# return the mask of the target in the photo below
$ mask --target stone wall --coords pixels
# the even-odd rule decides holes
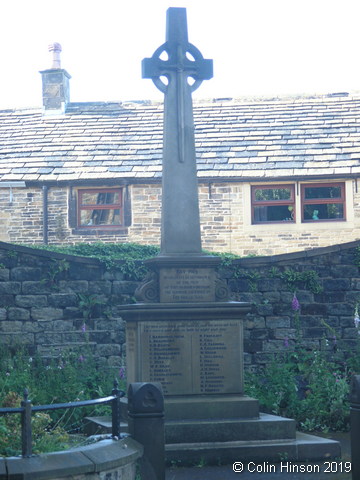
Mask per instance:
[[[106,439],[93,444],[65,451],[36,455],[27,458],[17,457],[0,458],[0,480],[19,480],[32,479],[55,480],[137,480],[137,460],[143,455],[143,446],[129,437],[119,441]]]
[[[137,282],[128,280],[120,270],[109,272],[96,260],[69,256],[0,243],[0,342],[4,344],[26,343],[33,350],[38,350],[44,357],[55,355],[65,348],[90,348],[99,361],[115,367],[122,364],[125,347],[124,323],[121,317],[121,305],[132,301]],[[293,347],[297,341],[310,350],[332,350],[336,341],[338,349],[348,354],[357,348],[360,339],[354,324],[354,311],[356,303],[360,301],[360,275],[357,263],[357,251],[360,241],[278,256],[245,258],[233,261],[233,268],[222,267],[221,274],[226,278],[234,300],[250,302],[253,310],[245,317],[245,363],[248,368],[266,364],[277,353]],[[292,308],[294,290],[302,308],[296,313]],[[86,316],[87,306],[92,305],[90,314]],[[85,322],[86,332],[82,331]]]
[[[299,214],[301,207],[300,195],[296,196],[297,219],[296,223],[283,222],[274,224],[251,225],[250,184],[245,182],[219,182],[209,183],[199,182],[199,193],[203,248],[210,251],[232,252],[241,255],[272,255],[331,245],[360,238],[360,193],[349,179],[346,183],[346,221],[301,223]],[[48,189],[48,244],[57,244],[87,242],[135,242],[145,244],[160,245],[161,214],[161,184],[136,184],[128,187],[131,203],[131,224],[121,233],[102,232],[97,234],[91,234],[72,229],[69,224],[69,186],[53,186]],[[43,193],[40,187],[13,188],[11,198],[9,188],[0,188],[0,240],[7,242],[15,242],[28,244],[43,243]],[[73,187],[74,196],[77,190]]]
[[[27,344],[32,352],[36,351],[45,357],[56,356],[65,349],[70,347],[76,350],[83,351],[90,349],[93,355],[101,362],[114,367],[121,365],[125,342],[124,323],[119,314],[118,305],[130,302],[137,283],[124,280],[124,275],[119,271],[110,274],[97,260],[62,255],[8,244],[0,243],[0,343],[8,345]]]
[[[360,273],[357,265],[359,257],[357,251],[360,241],[301,252],[267,257],[258,257],[236,260],[237,271],[224,269],[223,274],[228,280],[234,300],[247,301],[252,304],[252,310],[245,318],[245,364],[247,368],[265,365],[273,358],[274,354],[292,349],[297,344],[310,351],[327,350],[330,354],[336,350],[344,355],[351,355],[358,350],[360,343],[359,333],[354,324],[354,313],[356,304],[360,301]],[[295,311],[292,304],[294,293],[300,304],[300,309]]]

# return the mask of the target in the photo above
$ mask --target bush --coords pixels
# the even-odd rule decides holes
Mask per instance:
[[[302,350],[282,354],[260,373],[246,375],[246,393],[258,399],[262,410],[266,412],[295,419],[297,423],[297,428],[304,431],[346,431],[349,427],[349,414],[350,408],[348,399],[349,393],[349,378],[350,374],[346,366],[339,364],[335,361],[327,360],[324,352],[307,352]]]
[[[97,368],[90,352],[85,352],[80,355],[73,352],[68,352],[50,361],[45,361],[39,356],[30,357],[24,349],[16,347],[16,355],[11,349],[2,347],[0,354],[0,407],[19,407],[25,387],[29,392],[29,397],[33,405],[44,405],[56,403],[64,403],[101,397],[110,395],[113,387],[114,378]],[[53,451],[68,448],[70,440],[69,433],[80,433],[84,416],[109,413],[110,406],[99,406],[95,408],[85,408],[63,409],[45,412],[37,412],[32,415],[33,445],[34,453]],[[19,414],[0,416],[0,456],[19,455],[21,451],[21,441],[20,418]],[[122,367],[117,374],[119,378],[120,388],[124,389],[125,385],[122,378],[124,371]]]

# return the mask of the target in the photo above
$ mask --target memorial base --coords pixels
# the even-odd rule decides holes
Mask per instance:
[[[241,441],[219,441],[215,438],[209,442],[188,442],[180,444],[166,444],[166,460],[169,465],[188,466],[198,465],[199,463],[210,465],[232,464],[237,461],[246,462],[254,462],[258,464],[265,462],[279,463],[284,461],[287,462],[299,462],[303,463],[329,460],[339,458],[341,458],[341,450],[339,442],[307,434],[300,432],[296,432],[296,436],[292,439],[256,440],[249,439]]]
[[[165,397],[165,422],[166,462],[188,465],[204,462],[208,464],[231,463],[239,459],[249,461],[280,461],[284,458],[290,461],[301,461],[325,459],[340,457],[340,446],[338,442],[296,432],[295,420],[259,413],[258,400],[243,395],[243,359],[242,319],[249,305],[236,302],[205,302],[189,304],[167,303],[141,303],[124,306],[123,316],[127,324],[127,361],[129,382],[159,382],[163,385]]]

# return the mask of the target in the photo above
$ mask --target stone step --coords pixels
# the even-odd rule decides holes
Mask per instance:
[[[336,441],[299,432],[295,432],[294,421],[292,420],[265,414],[260,414],[260,420],[242,420],[242,426],[246,428],[243,433],[241,425],[235,423],[230,426],[231,421],[218,419],[213,430],[213,437],[216,441],[206,441],[172,442],[171,437],[180,433],[188,435],[189,431],[181,432],[173,430],[174,426],[166,422],[166,460],[168,464],[194,465],[200,462],[210,465],[219,464],[228,464],[237,461],[276,462],[285,461],[312,461],[333,459],[342,457],[340,443]],[[105,433],[111,433],[111,417],[86,417],[84,425],[85,434],[91,435]],[[121,423],[121,433],[128,433],[128,427],[126,423]],[[224,438],[234,435],[237,439],[229,440],[218,440],[221,434]],[[183,422],[193,426],[196,433],[196,422]],[[275,435],[281,435],[281,430],[285,436],[281,439]],[[199,423],[212,423],[208,421]],[[182,422],[173,422],[178,424]]]
[[[185,438],[190,442],[208,442],[215,438],[220,442],[237,441],[242,441],[248,439],[259,441],[263,441],[281,439],[294,439],[296,434],[295,425],[294,420],[261,413],[259,419],[223,419],[176,421],[165,421],[165,433],[166,443],[171,444],[182,443]],[[84,423],[84,432],[89,435],[111,432],[111,417],[107,416],[100,417],[86,417]],[[121,423],[122,432],[127,432],[127,422]]]
[[[195,465],[200,462],[208,465],[231,464],[241,461],[243,464],[250,461],[258,463],[263,462],[267,463],[270,462],[301,462],[310,461],[327,460],[341,457],[341,448],[339,442],[299,432],[296,432],[296,436],[293,440],[287,439],[281,439],[270,441],[256,441],[250,440],[240,441],[191,443],[171,444],[166,444],[166,460],[168,464],[176,465]]]
[[[166,420],[180,420],[195,419],[197,420],[215,418],[229,419],[238,418],[259,418],[259,407],[258,400],[244,395],[236,394],[223,394],[219,395],[204,396],[202,395],[193,395],[177,397],[165,397],[165,416]]]
[[[182,443],[185,438],[189,442],[195,442],[197,443],[208,442],[215,438],[217,442],[240,441],[244,441],[247,439],[257,441],[263,441],[281,439],[294,439],[296,434],[296,423],[294,420],[267,414],[261,413],[258,419],[250,419],[236,418],[230,419],[216,418],[200,420],[165,421],[165,436],[167,444]]]
[[[107,434],[112,432],[112,421],[111,416],[95,416],[93,417],[85,417],[83,424],[83,428],[84,434],[88,436],[102,434]],[[128,424],[124,422],[120,422],[120,433],[128,433]]]

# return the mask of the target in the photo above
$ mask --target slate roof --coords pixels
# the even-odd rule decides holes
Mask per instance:
[[[357,176],[360,171],[360,97],[322,97],[266,101],[215,101],[194,104],[194,111],[198,174],[199,178],[214,179],[261,179],[266,180],[308,177],[334,176],[338,177]],[[64,116],[43,116],[41,110],[0,110],[0,181],[55,182],[61,181],[112,180],[158,181],[161,176],[162,140],[162,104],[70,103]]]

